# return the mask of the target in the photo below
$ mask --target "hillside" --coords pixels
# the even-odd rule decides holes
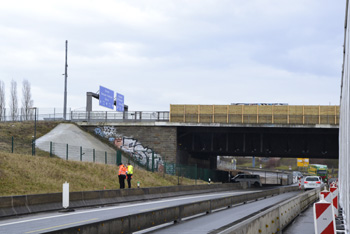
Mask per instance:
[[[0,196],[32,194],[62,192],[62,184],[66,181],[70,183],[70,191],[85,191],[109,189],[115,189],[119,188],[117,169],[116,165],[109,165],[94,163],[72,161],[68,161],[55,157],[50,158],[47,152],[36,150],[36,156],[31,156],[31,143],[33,132],[33,122],[18,122],[14,123],[0,123]],[[179,183],[183,185],[196,183],[189,179],[149,172],[139,168],[135,167],[132,183],[134,189],[137,185],[138,180],[142,187],[163,186],[171,186]],[[37,138],[41,137],[57,126],[58,122],[37,122]],[[11,153],[12,141],[12,135],[14,139],[14,153]],[[204,182],[196,181],[199,183],[206,183]]]
[[[66,181],[70,183],[70,191],[87,191],[109,189],[115,189],[119,188],[117,172],[117,167],[113,165],[109,165],[84,162],[67,161],[57,158],[53,158],[42,156],[36,156],[6,153],[0,152],[0,196],[31,194],[62,192],[62,184]],[[142,187],[165,186],[177,185],[179,179],[175,176],[172,176],[149,172],[135,167],[132,182],[132,188],[137,187],[137,181],[139,181]],[[183,178],[179,178],[182,185],[193,184],[196,181]]]

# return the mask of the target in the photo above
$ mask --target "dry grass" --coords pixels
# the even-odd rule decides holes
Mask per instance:
[[[34,133],[34,121],[28,121],[24,122],[0,122],[0,152],[12,152],[12,138],[13,136],[14,148],[14,152],[21,154],[31,154],[32,148],[32,144]],[[57,126],[61,122],[49,121],[38,121],[36,128],[36,139],[44,135]],[[36,152],[40,155],[48,155],[39,151],[38,151]]]
[[[31,143],[33,138],[34,126],[33,120],[26,122],[6,122],[0,123],[0,196],[17,195],[62,192],[62,184],[66,181],[70,183],[70,191],[87,191],[109,189],[118,189],[119,185],[116,166],[84,162],[66,161],[62,159],[54,157],[50,158],[49,153],[36,149],[36,156],[31,156]],[[132,187],[136,188],[138,180],[142,187],[167,186],[177,185],[179,183],[183,185],[195,184],[194,180],[145,171],[136,167],[132,181]],[[36,134],[38,138],[44,135],[61,122],[47,122],[41,121],[37,123]],[[14,153],[11,153],[12,143],[12,137],[14,137]],[[201,180],[196,183],[206,183]]]
[[[58,158],[54,158],[6,153],[0,153],[0,196],[31,194],[62,192],[62,184],[66,181],[70,183],[70,191],[87,191],[109,189],[118,189],[119,187],[117,172],[117,167],[113,165],[108,165],[84,162],[66,161]],[[178,181],[178,177],[149,172],[135,167],[132,182],[132,187],[136,187],[139,180],[141,187],[168,186],[177,185]],[[185,185],[194,184],[195,181],[184,178],[180,178],[180,184]],[[197,181],[199,183],[205,183],[202,181]]]

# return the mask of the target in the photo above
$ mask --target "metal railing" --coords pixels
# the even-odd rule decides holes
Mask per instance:
[[[276,124],[299,125],[313,125],[317,124],[324,125],[339,125],[339,115],[290,115],[276,114],[272,115],[258,114],[187,114],[175,114],[168,111],[128,111],[124,112],[108,111],[69,111],[65,120],[63,114],[54,108],[50,109],[41,109],[37,108],[37,121],[58,121],[87,122],[94,123],[103,122],[107,123],[130,122],[154,122],[161,121],[177,123],[212,123],[235,124]],[[7,111],[3,111],[2,115],[0,115],[0,121],[32,121],[35,119],[34,112],[27,115],[17,115],[14,119],[11,115],[6,115]]]
[[[107,111],[93,111],[89,112],[83,111],[70,111],[66,116],[65,120],[62,112],[57,112],[55,108],[49,109],[41,109],[37,108],[37,112],[36,119],[39,121],[60,121],[85,122],[138,122],[169,121],[169,111],[129,111],[125,112]],[[8,115],[8,111],[4,110],[0,116],[0,121],[4,122],[25,121],[33,121],[35,118],[34,112],[27,115],[21,114],[14,116]]]
[[[162,121],[169,121],[169,111],[128,111],[124,112],[98,111],[93,111],[89,112],[83,111],[72,111],[70,114],[71,121],[76,122],[139,122]]]

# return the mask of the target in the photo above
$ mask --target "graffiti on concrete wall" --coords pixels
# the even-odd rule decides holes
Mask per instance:
[[[131,136],[125,136],[117,132],[116,128],[109,126],[104,126],[100,127],[96,127],[94,130],[95,134],[108,139],[109,141],[114,143],[119,149],[127,153],[136,161],[150,168],[152,167],[152,154],[154,158],[154,166],[156,167],[163,164],[161,155],[156,153],[151,149],[142,145],[142,143],[135,139]]]

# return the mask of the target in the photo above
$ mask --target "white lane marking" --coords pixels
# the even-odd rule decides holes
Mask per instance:
[[[168,206],[159,206],[161,207],[156,207],[142,210],[140,210],[140,212],[144,212],[154,210],[166,208],[170,207]]]
[[[82,223],[87,222],[98,220],[98,218],[93,218],[95,219],[91,219],[77,222],[65,224],[51,227],[37,230],[26,232],[26,234],[29,233],[41,232],[47,230],[57,228],[71,225],[78,224]]]
[[[181,198],[165,200],[157,201],[142,203],[114,207],[102,208],[84,211],[77,212],[66,214],[50,216],[33,219],[26,220],[8,223],[2,224],[0,224],[0,227],[5,226],[23,223],[41,220],[53,218],[57,218],[67,216],[82,214],[87,213],[97,212],[111,210],[116,209],[120,209],[130,207],[140,206],[145,205],[161,203],[168,202],[184,200],[188,199],[199,198],[218,196],[222,194],[229,194],[227,193],[217,193],[219,194],[205,195],[201,196],[197,196]],[[259,191],[255,191],[239,192],[232,193],[232,195],[236,194],[245,193],[260,192],[260,189]]]

